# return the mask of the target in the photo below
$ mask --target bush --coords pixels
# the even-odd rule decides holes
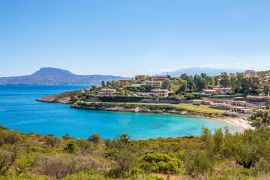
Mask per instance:
[[[52,135],[46,135],[48,136],[44,136],[44,140],[46,143],[48,145],[52,147],[55,147],[58,141],[58,139]]]
[[[147,172],[163,173],[174,174],[179,172],[180,170],[180,161],[165,154],[152,153],[144,156],[142,160],[142,168]]]
[[[99,134],[95,134],[91,135],[88,139],[89,142],[93,142],[94,144],[98,144],[100,142],[100,138]]]
[[[7,150],[9,151],[5,150],[0,150],[0,175],[4,175],[10,168],[13,164],[15,162],[17,153],[16,154],[16,149],[14,148],[12,149]]]
[[[66,152],[71,153],[75,153],[76,151],[76,145],[73,143],[68,143],[64,149]]]
[[[263,157],[264,158],[260,158],[260,159],[256,165],[255,164],[254,170],[255,174],[262,173],[262,172],[265,173],[270,173],[270,158],[268,157],[267,159]]]
[[[0,146],[1,144],[3,145],[5,143],[9,144],[13,144],[18,143],[22,141],[22,137],[21,136],[18,132],[12,131],[0,131]]]
[[[137,161],[137,159],[134,153],[132,153],[131,148],[128,143],[122,143],[119,141],[114,141],[119,143],[118,144],[118,145],[112,149],[108,151],[107,150],[106,157],[112,160],[117,163],[116,164],[115,167],[111,169],[108,173],[108,176],[112,178],[126,178],[130,176],[132,172],[132,170],[135,166]]]
[[[85,154],[85,155],[90,153],[95,150],[95,147],[89,142],[85,140],[80,139],[76,141],[77,149],[78,152],[79,150],[80,154]]]
[[[121,141],[119,142],[126,143],[129,141],[129,136],[126,134],[122,134],[119,139]]]
[[[249,117],[249,120],[252,122],[251,125],[258,129],[261,127],[266,127],[270,126],[270,110],[266,110],[260,109],[258,110],[251,115],[251,117]]]
[[[38,174],[45,175],[57,178],[61,178],[65,176],[76,172],[75,165],[76,164],[69,159],[55,156],[46,156],[48,157],[37,156],[35,161],[37,164],[38,165],[36,169],[35,170]]]
[[[185,158],[185,169],[187,174],[192,176],[195,177],[199,175],[199,174],[203,174],[208,172],[212,170],[213,166],[213,164],[211,161],[209,156],[207,152],[203,151],[194,151],[189,153],[188,153],[186,157]]]

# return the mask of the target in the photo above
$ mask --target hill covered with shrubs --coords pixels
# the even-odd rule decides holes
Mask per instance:
[[[111,140],[102,139],[99,135],[95,134],[91,136],[86,140],[82,139],[74,139],[67,135],[60,137],[55,137],[51,135],[41,135],[33,133],[29,134],[24,134],[1,127],[0,130],[0,179],[106,179],[152,179],[181,178],[186,179],[203,178],[216,179],[244,179],[258,177],[265,178],[270,176],[270,129],[266,128],[262,128],[255,130],[247,130],[240,134],[232,134],[225,130],[223,131],[219,129],[213,134],[207,129],[203,129],[201,136],[197,137],[162,138],[145,140],[130,140],[128,136],[124,134],[119,138]]]

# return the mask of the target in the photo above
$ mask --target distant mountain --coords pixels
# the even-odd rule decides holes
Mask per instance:
[[[31,75],[20,76],[12,77],[4,77],[0,78],[0,84],[22,84],[51,85],[72,84],[93,85],[97,85],[101,83],[101,81],[109,81],[123,79],[129,79],[129,78],[117,76],[107,75],[78,75],[74,74],[67,70],[65,70],[54,68],[49,67],[45,68],[42,68]]]
[[[170,72],[168,72],[169,75],[174,76],[176,77],[181,75],[181,74],[185,73],[189,75],[198,75],[202,73],[206,73],[209,76],[214,76],[219,75],[223,72],[227,72],[228,74],[232,73],[243,72],[243,70],[231,69],[227,68],[221,69],[207,68],[193,67],[191,68],[186,68],[180,69],[176,71]],[[165,73],[164,71],[163,75],[166,74],[167,74],[167,72]]]

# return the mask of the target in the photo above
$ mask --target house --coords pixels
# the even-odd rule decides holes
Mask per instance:
[[[155,89],[150,92],[137,92],[133,95],[136,96],[151,97],[167,97],[169,95],[170,91],[166,89]]]
[[[214,87],[213,90],[215,90],[217,94],[227,94],[231,92],[232,92],[232,88],[231,87],[225,88],[218,87]]]
[[[246,114],[251,114],[252,113],[252,109],[244,107],[234,106],[232,107],[231,107],[230,111],[235,112]]]
[[[82,91],[89,92],[93,89],[89,88],[85,88],[86,89],[82,89],[84,90]]]
[[[194,105],[201,105],[203,102],[203,100],[193,100],[192,103]]]
[[[120,83],[129,83],[130,81],[131,80],[122,79],[124,80],[119,80]]]
[[[216,94],[216,90],[212,89],[203,89],[203,93],[206,94]]]
[[[142,84],[131,84],[131,87],[141,87]]]
[[[268,102],[270,99],[270,97],[266,96],[248,96],[246,97],[248,101],[255,102]]]
[[[231,101],[230,104],[232,105],[239,106],[243,106],[243,107],[247,106],[247,105],[246,101]]]
[[[232,92],[232,88],[228,87],[230,88],[213,87],[215,88],[211,89],[203,89],[203,93],[208,94],[219,94],[217,95],[227,94],[231,92]]]
[[[101,89],[98,94],[100,96],[112,96],[116,93],[116,89]]]
[[[150,78],[154,81],[163,81],[168,79],[171,77],[168,75],[164,75],[166,76],[153,76]]]
[[[137,92],[132,95],[136,96],[147,97],[151,96],[151,93],[149,92]]]
[[[136,75],[135,78],[135,80],[139,80],[140,81],[145,80],[146,76],[144,75]]]
[[[166,89],[155,89],[151,91],[151,95],[153,96],[162,97],[167,97],[169,95],[170,91]]]
[[[121,80],[118,80],[121,85],[127,85],[129,82],[130,84],[130,80],[126,80],[125,79]]]
[[[252,70],[246,70],[245,73],[246,76],[249,77],[257,77],[257,75],[256,71]]]
[[[145,81],[144,84],[144,86],[156,88],[160,88],[162,84],[162,81]]]

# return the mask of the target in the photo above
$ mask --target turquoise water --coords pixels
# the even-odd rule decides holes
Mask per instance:
[[[226,126],[234,132],[235,128],[221,121],[207,119],[190,116],[185,116],[166,114],[123,113],[121,112],[95,111],[72,109],[67,105],[50,103],[44,103],[35,101],[37,98],[52,94],[78,89],[85,88],[82,86],[52,86],[8,85],[0,85],[0,124],[14,130],[18,130],[25,133],[34,132],[44,134],[52,134],[57,136],[61,136],[68,134],[74,137],[85,138],[94,133],[98,133],[104,138],[115,138],[124,133],[127,133],[133,139],[142,139],[164,137],[174,137],[179,136],[200,135],[202,127],[206,127],[214,131],[215,128],[221,128]]]

